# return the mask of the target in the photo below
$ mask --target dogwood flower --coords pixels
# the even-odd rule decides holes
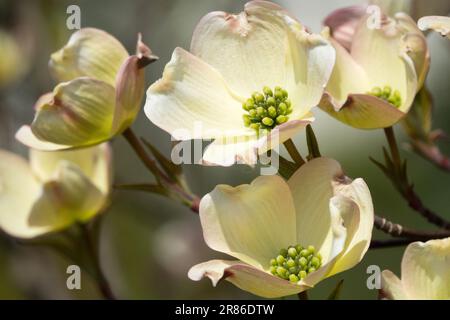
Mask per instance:
[[[193,266],[188,273],[189,278],[197,281],[205,277],[210,278],[214,287],[222,279],[229,281],[241,289],[263,297],[272,298],[295,294],[313,287],[320,281],[335,274],[351,268],[361,261],[370,243],[374,216],[371,195],[365,182],[359,178],[353,181],[345,176],[338,162],[328,158],[317,158],[301,166],[287,182],[278,176],[260,176],[249,185],[235,187],[220,185],[202,198],[200,205],[200,219],[206,244],[212,249],[227,254],[239,260],[213,260]]]
[[[107,144],[102,144],[98,146],[76,150],[47,152],[30,149],[29,162],[20,156],[4,150],[0,150],[0,228],[12,236],[23,238],[32,238],[50,232],[61,230],[76,222],[86,222],[101,211],[107,202],[111,186],[110,150]]]
[[[383,296],[389,299],[400,300],[446,300],[450,299],[450,238],[433,240],[425,242],[415,242],[408,245],[403,256],[401,266],[401,280],[395,274],[388,270],[382,271],[382,287],[381,292]]]
[[[35,104],[36,113],[31,126],[22,126],[16,134],[17,139],[29,147],[44,150],[58,150],[89,146],[103,142],[120,133],[132,123],[140,108],[140,104],[144,91],[144,67],[157,58],[151,54],[150,49],[143,44],[139,37],[136,55],[129,56],[126,50],[119,41],[109,34],[101,30],[90,28],[85,28],[74,33],[67,44],[60,50],[52,54],[49,65],[52,73],[60,83],[54,88],[53,92],[45,94]]]
[[[308,33],[301,24],[280,6],[266,1],[251,1],[245,5],[244,11],[238,14],[231,14],[223,12],[211,12],[202,18],[194,31],[190,52],[180,48],[174,50],[171,61],[166,65],[162,78],[150,86],[147,92],[147,100],[144,108],[147,116],[153,123],[169,133],[177,140],[204,139],[216,139],[208,147],[203,156],[203,164],[230,165],[236,162],[251,164],[256,162],[257,154],[261,154],[277,144],[287,140],[313,120],[310,110],[318,103],[331,72],[335,55],[332,47],[321,35]]]
[[[441,35],[450,39],[450,17],[444,16],[425,16],[421,18],[420,18],[418,22],[418,27],[423,31],[431,29],[441,34]]]
[[[429,67],[429,53],[425,37],[410,17],[403,13],[397,13],[394,18],[380,15],[380,21],[376,21],[370,15],[365,15],[358,20],[355,27],[355,18],[360,12],[357,8],[353,7],[340,10],[330,15],[325,21],[329,25],[332,37],[330,40],[336,50],[336,63],[325,93],[320,103],[320,108],[337,119],[356,128],[371,129],[387,127],[396,123],[409,111],[417,91],[421,88]],[[338,38],[334,38],[334,27],[336,26]],[[346,16],[350,21],[346,23]],[[341,45],[341,39],[345,46]]]

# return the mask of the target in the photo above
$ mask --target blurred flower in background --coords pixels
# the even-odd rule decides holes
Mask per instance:
[[[95,147],[73,151],[44,152],[31,149],[29,162],[17,155],[0,149],[0,228],[13,236],[21,238],[32,238],[47,233],[64,229],[76,222],[86,222],[101,211],[107,203],[111,187],[111,157],[109,147],[106,143]]]

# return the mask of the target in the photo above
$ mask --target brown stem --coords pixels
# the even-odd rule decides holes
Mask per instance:
[[[401,164],[400,155],[398,147],[393,129],[393,127],[386,127],[388,128],[384,128],[384,132],[389,145],[389,146],[393,160],[397,167],[398,168],[400,168]]]
[[[378,240],[372,240],[369,248],[372,249],[378,249],[394,247],[399,246],[404,246],[419,240],[412,239],[408,239],[400,238],[398,239]]]
[[[425,206],[420,198],[414,191],[412,187],[408,187],[405,192],[404,197],[407,200],[409,207],[421,214],[425,218],[431,223],[443,229],[450,230],[450,222],[431,210]]]
[[[397,238],[405,238],[417,240],[421,240],[426,241],[432,239],[438,239],[443,238],[450,237],[450,232],[444,231],[429,232],[425,231],[416,230],[404,227],[402,225],[394,223],[384,218],[375,215],[374,225],[377,229]]]
[[[299,165],[303,165],[305,162],[305,161],[299,152],[295,145],[291,139],[288,139],[283,143],[286,149],[294,162]]]
[[[406,171],[403,175],[401,173],[403,169],[399,152],[398,146],[396,141],[394,132],[392,126],[384,129],[385,134],[388,142],[392,158],[395,166],[396,174],[398,181],[393,180],[404,199],[408,202],[409,207],[416,211],[431,223],[443,229],[450,230],[450,222],[431,210],[425,206],[419,196],[414,192],[413,187],[407,180]]]
[[[117,300],[102,270],[100,260],[99,254],[96,243],[92,238],[91,233],[86,224],[80,224],[80,228],[83,236],[86,243],[88,253],[92,261],[93,267],[94,267],[94,271],[96,275],[97,283],[100,292],[101,292],[105,299],[110,300]]]
[[[175,182],[170,179],[164,172],[160,170],[155,161],[149,156],[140,140],[139,140],[130,127],[123,132],[123,135],[143,163],[150,171],[155,177],[160,185],[168,188],[176,194],[181,198],[182,202],[189,206],[194,213],[198,213],[198,209],[199,197],[188,192],[187,192]]]

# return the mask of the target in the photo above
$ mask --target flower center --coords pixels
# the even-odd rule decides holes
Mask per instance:
[[[274,275],[281,278],[295,283],[304,278],[309,274],[317,270],[322,265],[322,258],[320,253],[316,253],[314,246],[311,245],[305,248],[299,245],[281,249],[278,256],[270,260],[270,272]]]
[[[384,88],[376,87],[372,88],[372,90],[368,92],[367,93],[367,94],[375,96],[384,100],[390,103],[396,107],[399,108],[401,104],[402,101],[400,92],[398,90],[394,90],[389,86],[384,86]]]
[[[276,126],[285,122],[288,121],[288,116],[292,111],[291,101],[289,100],[287,91],[280,87],[275,87],[273,92],[269,87],[265,86],[262,93],[258,92],[254,92],[251,98],[247,99],[247,101],[243,103],[243,108],[247,113],[243,115],[244,126],[257,130],[263,129],[270,130]]]

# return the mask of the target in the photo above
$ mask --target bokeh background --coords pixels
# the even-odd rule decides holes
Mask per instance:
[[[5,42],[0,42],[0,70],[7,70],[8,77],[0,78],[0,147],[26,156],[27,149],[14,140],[14,134],[21,124],[32,121],[34,101],[42,94],[50,90],[54,84],[47,70],[49,55],[64,45],[71,33],[66,27],[66,7],[71,4],[80,5],[82,27],[94,27],[104,29],[115,36],[133,53],[138,31],[142,32],[144,40],[161,59],[147,68],[147,85],[158,79],[174,48],[180,46],[188,49],[193,29],[203,15],[214,10],[240,12],[245,1],[212,0],[92,1],[2,1],[0,3],[0,29],[13,36],[18,45],[17,50],[5,50]],[[187,270],[194,264],[220,255],[205,247],[198,218],[182,205],[156,195],[117,190],[113,193],[112,206],[104,216],[101,228],[101,252],[102,266],[117,296],[128,299],[232,299],[255,298],[224,281],[218,288],[213,288],[209,281],[193,282],[187,278]],[[408,208],[389,182],[369,160],[369,156],[381,159],[381,147],[385,144],[383,132],[356,130],[337,122],[319,110],[314,110],[317,118],[314,126],[323,154],[338,159],[350,177],[364,177],[369,186],[374,200],[376,211],[395,221],[411,227],[427,229],[433,228]],[[24,245],[0,232],[0,299],[62,299],[79,298],[94,299],[100,296],[88,275],[82,274],[82,291],[69,291],[66,287],[66,268],[72,262],[45,247]],[[309,293],[312,298],[325,299],[340,279],[344,279],[342,299],[375,299],[378,292],[366,288],[366,268],[374,263],[382,269],[390,269],[399,274],[400,262],[404,247],[371,250],[357,267],[322,282]],[[450,43],[436,34],[428,36],[432,61],[427,83],[435,100],[434,127],[450,132],[450,66],[449,61]],[[450,175],[441,171],[409,151],[403,149],[402,154],[408,159],[410,178],[428,206],[449,218]],[[249,182],[258,175],[258,170],[243,166],[226,168],[185,165],[184,170],[192,190],[201,195],[210,191],[217,183],[236,185]],[[364,2],[347,0],[278,0],[313,31],[320,32],[322,19],[336,8]],[[123,139],[119,136],[113,142],[116,183],[151,182],[152,178]],[[168,156],[170,150],[170,137],[150,123],[141,111],[133,127],[138,134],[149,140]],[[296,143],[305,151],[304,134],[295,137]],[[403,144],[407,140],[400,127],[395,130]],[[441,145],[445,152],[450,152],[448,141]],[[374,238],[385,238],[383,234],[375,230]]]

